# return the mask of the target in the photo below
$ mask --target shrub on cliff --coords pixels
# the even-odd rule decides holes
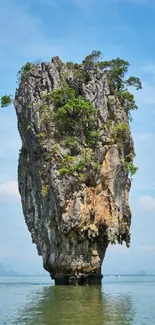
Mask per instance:
[[[132,178],[136,173],[138,171],[138,167],[134,166],[133,162],[131,161],[126,161],[126,159],[124,159],[121,161],[126,171],[129,175],[129,176],[132,181]]]
[[[45,103],[48,105],[53,104],[54,106],[54,119],[59,132],[59,134],[72,137],[82,133],[84,134],[85,140],[91,147],[96,143],[98,135],[97,128],[97,111],[91,102],[81,96],[74,90],[66,83],[62,83],[61,87],[48,94],[44,96]]]
[[[75,90],[70,87],[69,86],[68,84],[64,82],[60,85],[62,86],[56,89],[52,92],[45,95],[44,94],[44,99],[45,101],[48,105],[52,103],[54,103],[54,106],[57,108],[59,108],[67,104],[68,101],[73,99],[74,97],[75,99],[76,94]]]
[[[11,95],[5,95],[1,97],[1,105],[2,109],[4,107],[10,106],[8,105],[12,104],[13,100],[12,101]]]
[[[82,62],[82,63],[84,67],[84,68],[89,69],[93,69],[96,64],[100,61],[101,53],[101,51],[92,51],[92,53],[85,57],[85,58]]]
[[[86,57],[80,64],[67,61],[66,65],[62,63],[56,67],[59,77],[59,88],[49,93],[49,87],[44,84],[40,74],[38,78],[38,85],[41,102],[37,107],[40,119],[40,131],[36,132],[36,137],[45,144],[49,139],[55,127],[54,134],[57,138],[55,139],[63,146],[68,147],[70,153],[75,157],[78,151],[79,156],[82,145],[86,149],[96,148],[97,144],[104,145],[106,141],[111,145],[116,144],[120,150],[125,147],[126,140],[129,136],[129,126],[127,122],[126,115],[131,121],[131,111],[137,108],[133,94],[129,92],[130,87],[135,87],[137,91],[143,87],[139,78],[134,76],[126,77],[130,65],[128,61],[118,58],[108,61],[102,60],[100,51],[94,51]],[[100,76],[104,78],[104,74],[107,78],[109,83],[110,93],[106,96],[109,109],[117,102],[118,105],[124,107],[126,114],[123,119],[124,122],[116,124],[115,115],[109,116],[109,120],[103,122],[102,127],[98,122],[98,111],[93,101],[91,102],[82,95],[88,91],[86,86],[94,77],[99,80]],[[77,162],[63,160],[61,168],[62,174],[74,172],[80,173],[86,164],[86,160],[81,158],[81,160]],[[32,72],[37,68],[38,64],[27,62],[19,71],[17,77],[24,87],[29,76],[33,76]],[[136,172],[137,168],[132,163],[132,159],[128,162],[125,157],[124,167],[131,176]],[[1,98],[1,107],[5,107],[9,105],[14,101],[11,96],[6,95]],[[108,142],[104,138],[104,133],[109,127],[109,136]],[[25,109],[33,109],[33,103],[28,103]],[[26,131],[30,132],[31,128],[31,124],[25,126]],[[53,155],[57,153],[56,148],[51,150]],[[97,89],[93,91],[94,97],[97,96]],[[93,155],[92,162],[95,163]]]
[[[27,77],[31,71],[35,68],[35,64],[33,63],[28,62],[23,66],[22,66],[17,75],[17,81],[20,82],[21,82],[21,80]]]
[[[70,132],[74,130],[74,128],[79,127],[77,128],[81,127],[83,129],[85,136],[86,134],[88,129],[93,129],[94,123],[94,119],[96,114],[96,110],[90,102],[80,97],[78,97],[70,100],[64,105],[58,108],[55,113],[55,119],[61,130],[66,132],[68,131]]]
[[[93,51],[90,55],[86,56],[86,57],[83,61],[84,68],[88,70],[91,69],[99,68],[106,71],[108,75],[110,88],[112,93],[117,94],[121,102],[124,106],[130,121],[132,120],[130,112],[132,110],[137,109],[137,106],[135,102],[133,94],[129,93],[128,87],[135,87],[137,91],[138,90],[142,88],[142,84],[140,79],[137,77],[131,76],[127,79],[125,79],[125,75],[127,74],[129,66],[130,66],[129,62],[118,58],[108,61],[102,61],[101,58],[101,52],[99,51]]]
[[[115,143],[122,143],[122,145],[127,138],[128,138],[129,134],[129,127],[128,123],[123,122],[118,124],[117,123],[114,127],[113,134],[113,139]]]
[[[117,94],[121,102],[124,106],[129,119],[132,120],[130,111],[136,109],[137,109],[133,94],[129,93],[128,87],[135,87],[137,91],[142,88],[142,83],[138,77],[131,76],[127,79],[124,78],[127,73],[130,65],[129,62],[122,59],[118,58],[108,61],[102,61],[100,51],[95,50],[84,59],[81,64],[71,62],[67,62],[66,65],[67,68],[72,70],[74,77],[81,80],[86,83],[90,81],[91,77],[89,71],[90,70],[94,69],[94,70],[98,69],[106,71],[109,79],[109,83],[112,93]],[[48,104],[53,101],[56,107],[64,106],[70,100],[76,97],[75,91],[65,83],[60,87],[53,92],[46,95],[46,99]],[[19,71],[17,75],[18,80],[20,83],[22,79],[27,77],[35,68],[38,64],[27,62]],[[3,96],[1,102],[2,107],[7,106],[12,102],[6,101],[11,96]],[[5,104],[5,99],[7,104]]]

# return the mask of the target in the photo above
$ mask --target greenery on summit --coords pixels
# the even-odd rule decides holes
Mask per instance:
[[[85,82],[90,81],[91,76],[90,75],[91,70],[99,69],[107,72],[110,87],[112,93],[117,94],[128,115],[129,119],[131,119],[131,110],[137,109],[133,94],[129,93],[128,87],[135,87],[137,91],[142,88],[142,83],[138,77],[131,76],[125,80],[125,76],[128,72],[128,69],[130,65],[129,62],[119,58],[107,61],[103,61],[101,55],[101,51],[92,51],[92,53],[85,57],[81,64],[70,62],[72,61],[66,63],[67,68],[73,70],[74,77],[84,81]],[[75,91],[71,87],[65,86],[58,89],[55,92],[47,94],[47,99],[54,102],[56,107],[59,107],[65,105],[69,99],[73,99],[75,96]],[[28,77],[31,72],[38,66],[38,64],[27,62],[19,71],[17,75],[18,82],[20,82]],[[13,102],[8,100],[10,96],[5,95],[1,99],[1,107],[5,107]]]
[[[108,61],[102,61],[101,58],[101,52],[99,51],[94,51],[88,56],[87,56],[83,62],[84,66],[88,69],[91,69],[99,67],[101,69],[107,72],[109,80],[110,87],[112,93],[117,94],[122,104],[123,105],[130,120],[132,120],[130,111],[138,108],[135,102],[133,94],[129,93],[128,87],[135,87],[136,89],[137,90],[142,89],[142,84],[139,78],[137,77],[131,76],[127,79],[125,79],[125,75],[128,73],[128,69],[130,65],[129,62],[122,59],[118,58]]]
[[[18,70],[17,79],[18,83],[19,83],[28,76],[29,76],[30,72],[35,69],[35,64],[33,63],[27,62],[24,66],[23,65],[19,71]]]
[[[127,114],[130,121],[132,121],[131,110],[137,109],[137,107],[133,94],[130,93],[128,89],[130,87],[135,87],[137,91],[142,88],[142,84],[139,78],[134,76],[131,76],[125,80],[125,76],[128,72],[129,66],[130,66],[129,62],[119,58],[114,59],[107,61],[103,61],[101,55],[101,51],[92,51],[92,53],[87,56],[82,62],[82,64],[79,64],[71,62],[67,62],[66,64],[69,69],[73,70],[74,76],[78,75],[86,81],[87,79],[90,80],[90,76],[89,73],[93,70],[99,68],[100,70],[107,71],[109,82],[110,87],[113,94],[117,94],[122,104],[125,108]]]
[[[101,136],[101,132],[107,128],[112,131],[111,136],[111,145],[116,143],[121,150],[129,136],[129,126],[127,122],[117,123],[113,124],[113,117],[110,116],[106,123],[99,127],[97,115],[98,111],[91,102],[84,97],[80,88],[82,83],[87,84],[91,79],[93,74],[98,72],[107,74],[110,90],[110,96],[107,95],[107,102],[110,107],[115,102],[115,98],[118,98],[126,113],[128,120],[132,120],[131,115],[131,111],[137,109],[137,106],[133,94],[129,91],[130,87],[135,87],[137,91],[142,88],[142,84],[139,78],[132,76],[126,77],[130,65],[128,61],[118,58],[107,61],[102,59],[100,51],[94,51],[87,56],[80,64],[67,61],[66,65],[61,64],[59,71],[62,80],[58,88],[51,92],[44,94],[45,86],[41,83],[40,88],[42,92],[42,103],[38,109],[40,112],[40,122],[41,130],[36,136],[38,140],[43,141],[47,138],[46,130],[46,126],[50,120],[54,121],[60,145],[65,146],[71,149],[71,147],[78,147],[78,144],[81,139],[85,147],[85,151],[88,154],[87,150],[92,150],[98,143]],[[96,166],[94,160],[93,152],[92,151],[87,160],[85,155],[81,153],[81,157],[77,162],[70,154],[63,158],[59,170],[61,175],[77,173],[81,175],[85,169],[94,168],[96,171]],[[31,73],[37,68],[38,64],[27,62],[19,71],[17,75],[17,79],[19,83],[26,81]],[[126,171],[133,177],[137,169],[131,161],[124,159],[122,162]],[[6,95],[1,97],[1,107],[6,107],[14,101],[11,96]],[[70,85],[67,71],[72,72],[73,79],[78,86]],[[31,132],[31,124],[26,127],[27,132]],[[25,108],[32,109],[32,103]],[[57,154],[56,146],[52,153]],[[44,195],[48,188],[43,188]],[[53,106],[53,111],[49,108]],[[50,134],[49,129],[47,134]]]

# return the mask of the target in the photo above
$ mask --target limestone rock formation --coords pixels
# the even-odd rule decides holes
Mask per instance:
[[[109,243],[115,244],[125,242],[129,247],[130,239],[130,230],[131,216],[128,198],[131,183],[124,161],[132,161],[134,154],[133,143],[128,122],[128,116],[116,93],[111,92],[107,72],[98,67],[89,69],[77,68],[63,63],[59,58],[55,57],[48,63],[41,63],[32,66],[30,71],[21,77],[20,83],[15,96],[15,105],[18,121],[18,127],[22,142],[22,146],[19,159],[18,174],[19,188],[25,220],[33,241],[37,245],[38,254],[42,256],[44,268],[48,271],[57,284],[82,283],[100,283],[102,277],[101,272],[101,266]],[[75,110],[69,107],[67,100],[74,101],[75,97],[82,103],[90,106],[86,115],[78,106],[78,102],[75,103]],[[66,92],[70,93],[69,99],[59,98]]]

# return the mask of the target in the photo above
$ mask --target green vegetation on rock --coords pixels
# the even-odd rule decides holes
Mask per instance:
[[[129,127],[128,123],[127,123],[123,122],[125,123],[120,123],[115,125],[114,128],[113,133],[113,137],[114,143],[119,143],[123,144],[125,140],[129,137]]]
[[[93,51],[92,52],[92,53],[85,57],[85,58],[82,62],[82,63],[86,69],[93,69],[96,64],[99,64],[102,52],[101,54],[101,51],[95,51],[97,50]]]
[[[33,63],[28,62],[23,66],[22,66],[17,75],[17,79],[19,83],[20,82],[30,74],[30,71],[31,73],[34,69],[36,65]]]
[[[81,156],[80,156],[78,161],[77,162],[76,158],[69,155],[64,156],[64,157],[60,164],[59,172],[62,176],[67,175],[72,175],[76,173],[81,181],[85,181],[90,172],[90,169],[95,176],[95,174],[97,171],[99,167],[98,163],[94,161],[94,156],[91,148],[86,150],[83,150]]]
[[[137,109],[134,96],[129,90],[130,87],[135,87],[137,91],[142,88],[141,80],[137,77],[131,76],[126,79],[125,77],[128,72],[129,62],[119,58],[108,61],[102,60],[100,51],[92,51],[80,64],[71,62],[67,62],[65,66],[62,62],[61,65],[61,83],[58,88],[53,91],[46,94],[44,93],[45,87],[42,88],[42,80],[40,88],[43,92],[41,99],[42,103],[37,107],[40,115],[40,131],[35,135],[40,141],[45,142],[49,139],[54,126],[54,134],[58,143],[51,148],[51,153],[59,160],[57,156],[59,145],[67,147],[70,151],[71,155],[64,156],[60,163],[59,170],[61,175],[77,173],[83,175],[89,167],[95,169],[95,162],[93,154],[89,155],[87,150],[94,149],[101,140],[101,131],[106,133],[109,129],[109,137],[111,137],[111,144],[117,144],[119,148],[125,147],[125,140],[128,139],[130,130],[127,122],[116,123],[112,109],[106,122],[99,126],[97,117],[98,111],[96,107],[87,99],[83,96],[80,87],[83,83],[87,84],[91,79],[93,74],[98,72],[107,74],[111,94],[107,96],[107,100],[109,107],[115,104],[116,98],[119,99],[120,103],[125,110],[127,117],[131,122],[131,111]],[[18,71],[18,81],[21,82],[26,79],[29,75],[38,65],[28,62]],[[126,170],[132,178],[137,169],[131,161],[127,161],[125,156],[123,163]],[[5,107],[11,104],[13,101],[10,95],[6,95],[1,98],[1,107]],[[71,73],[76,85],[75,88],[69,81],[69,73]],[[25,127],[27,132],[32,129],[31,123]],[[87,153],[88,157],[86,158],[84,153],[81,153],[82,147]],[[33,109],[32,103],[25,108]],[[79,152],[77,161],[75,158],[78,150]],[[65,68],[63,72],[63,65]],[[77,149],[77,151],[70,148]]]
[[[127,113],[128,117],[130,121],[132,120],[130,111],[138,108],[134,100],[134,96],[129,92],[128,87],[135,87],[137,91],[138,90],[142,88],[142,84],[139,78],[137,77],[131,76],[127,79],[125,79],[125,75],[128,73],[128,69],[130,65],[129,62],[126,61],[119,58],[114,59],[109,61],[102,61],[101,58],[101,52],[99,51],[93,51],[91,54],[86,57],[83,61],[84,68],[88,70],[92,69],[99,68],[107,72],[109,80],[109,83],[112,93],[117,94],[119,98]]]
[[[46,133],[45,132],[41,132],[35,135],[37,136],[35,137],[40,138],[45,138],[46,137]]]
[[[108,61],[103,61],[101,55],[100,51],[95,50],[84,59],[81,64],[70,62],[72,61],[66,63],[66,66],[68,69],[73,71],[74,78],[81,81],[86,83],[91,80],[90,70],[95,70],[99,69],[104,71],[108,74],[110,88],[112,93],[117,94],[119,99],[121,103],[124,107],[130,121],[132,120],[130,111],[138,108],[135,102],[134,95],[129,92],[128,87],[135,87],[137,91],[142,88],[142,83],[138,77],[131,76],[127,79],[125,79],[125,75],[128,73],[128,69],[130,65],[128,61],[118,58]],[[44,99],[46,99],[46,103],[49,104],[53,102],[56,108],[59,108],[67,104],[71,100],[78,96],[73,89],[65,82],[61,87],[55,90],[51,93],[44,95]],[[34,69],[38,65],[33,63],[27,62],[19,71],[17,76],[19,83],[31,73]],[[5,100],[9,99],[10,96],[2,96],[1,103],[2,107],[8,106],[12,101],[5,104]],[[63,73],[66,74],[66,72]],[[72,104],[72,102],[69,103]]]
[[[75,90],[70,87],[69,86],[67,83],[64,82],[60,85],[62,86],[58,88],[52,92],[45,95],[44,94],[44,99],[47,105],[54,104],[55,108],[59,108],[65,105],[69,100],[73,99],[76,95]]]
[[[130,178],[132,179],[132,178],[136,173],[138,171],[138,167],[134,166],[133,162],[131,161],[121,160],[121,162],[122,162],[125,169],[128,173]]]
[[[76,91],[71,88],[67,83],[62,83],[61,87],[48,94],[43,97],[47,105],[53,104],[55,110],[54,113],[54,120],[57,128],[60,134],[65,137],[64,141],[68,140],[72,137],[76,138],[78,134],[83,134],[86,142],[90,147],[94,146],[97,142],[99,134],[97,130],[97,111],[94,107],[91,102],[76,93]]]
[[[42,197],[46,197],[46,196],[48,192],[49,185],[47,184],[43,184],[41,189],[41,193]]]
[[[62,145],[71,147],[77,145],[78,143],[78,138],[75,136],[64,136],[64,139],[59,143]]]
[[[13,100],[12,101],[11,95],[5,95],[1,97],[1,105],[2,109],[4,107],[6,107],[12,104]]]
[[[82,98],[79,97],[71,99],[65,105],[58,108],[55,114],[55,119],[59,128],[60,131],[61,129],[61,132],[69,133],[73,133],[77,129],[82,129],[87,139],[87,132],[89,131],[93,131],[94,129],[93,124],[94,126],[96,111],[92,104],[88,101]]]
[[[119,91],[118,92],[118,96],[121,102],[121,103],[125,109],[127,113],[129,120],[132,121],[132,119],[130,111],[133,110],[138,109],[138,108],[135,102],[134,95],[129,92],[130,91],[125,90],[121,90]]]
[[[139,78],[133,76],[129,77],[126,81],[126,85],[132,87],[130,86],[136,87],[136,90],[142,89],[142,84]]]

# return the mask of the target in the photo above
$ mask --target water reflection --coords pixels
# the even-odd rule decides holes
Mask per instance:
[[[133,309],[131,296],[127,294],[104,294],[102,287],[97,287],[93,286],[89,287],[66,287],[44,287],[42,293],[37,297],[35,296],[36,301],[35,302],[32,296],[32,304],[21,313],[15,324],[22,325],[24,324],[29,325],[133,325]]]

